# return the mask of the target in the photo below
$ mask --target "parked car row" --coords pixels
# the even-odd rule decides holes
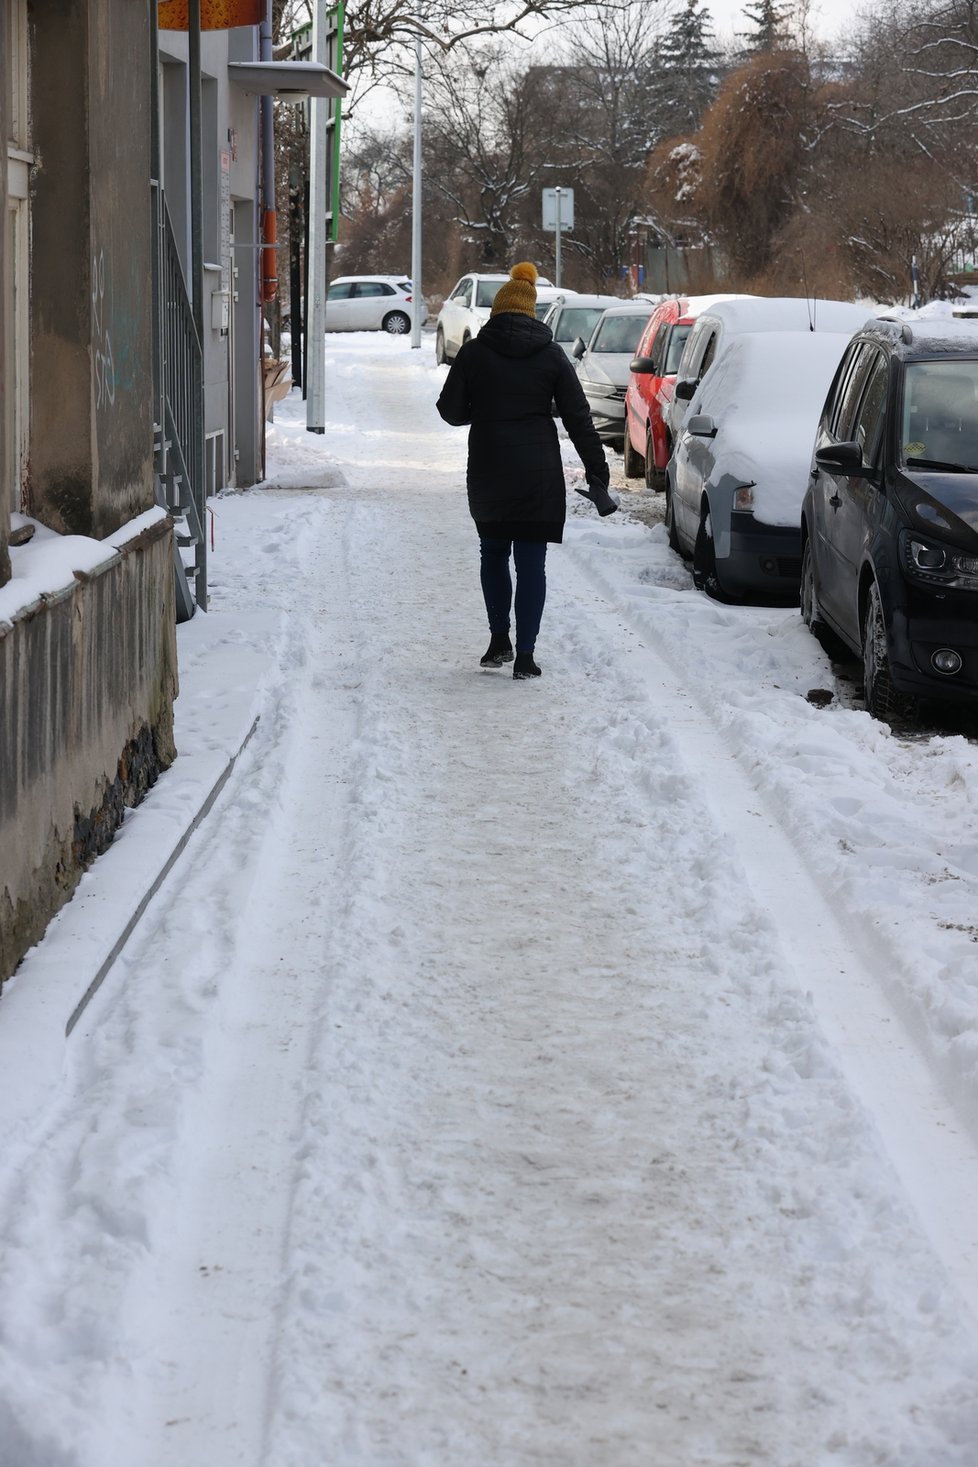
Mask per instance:
[[[938,318],[916,324],[872,316],[851,303],[741,297],[702,302],[664,302],[649,321],[627,392],[626,473],[636,472],[636,434],[646,441],[640,464],[653,488],[664,480],[668,542],[692,561],[694,583],[725,601],[798,592],[804,621],[823,641],[829,633],[862,660],[867,708],[881,719],[908,717],[921,697],[978,699],[978,321]],[[678,359],[673,337],[681,327],[686,335]]]

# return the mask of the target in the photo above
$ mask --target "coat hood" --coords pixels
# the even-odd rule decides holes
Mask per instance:
[[[492,317],[480,331],[476,339],[499,355],[511,358],[525,358],[535,354],[550,344],[553,339],[551,330],[541,322],[524,314],[511,312],[504,312]]]

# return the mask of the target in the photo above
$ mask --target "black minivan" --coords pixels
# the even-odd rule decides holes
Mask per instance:
[[[909,716],[920,696],[978,699],[978,321],[941,318],[910,324],[884,319],[870,323],[855,335],[837,371],[820,420],[802,515],[801,609],[805,622],[817,634],[827,627],[863,659],[867,708],[881,719]]]

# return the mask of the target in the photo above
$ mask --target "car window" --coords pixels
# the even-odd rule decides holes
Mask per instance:
[[[472,280],[464,279],[455,287],[450,297],[451,300],[464,304],[468,304],[471,294],[473,284]]]
[[[657,358],[657,364],[662,375],[675,375],[687,340],[692,330],[691,325],[685,324],[673,326],[670,337],[664,365],[660,365]]]
[[[715,357],[719,340],[718,332],[715,331],[710,334],[697,374],[697,381],[701,381]]]
[[[412,288],[411,282],[406,280],[398,281],[398,287],[402,292],[410,293]]]
[[[876,462],[880,443],[888,383],[888,365],[886,359],[881,353],[877,353],[870,367],[870,373],[856,417],[851,438],[861,446],[864,463],[872,465]]]
[[[868,375],[876,356],[876,350],[871,343],[863,342],[859,346],[848,369],[840,380],[835,409],[830,424],[830,432],[839,441],[852,441],[855,418]]]
[[[961,358],[948,360],[908,363],[906,369],[901,430],[902,456],[908,464],[914,461],[944,463],[957,467],[978,467],[978,361]]]
[[[603,313],[604,307],[574,308],[569,307],[562,310],[555,324],[554,335],[557,342],[570,342],[581,336],[587,342],[597,322]]]
[[[662,371],[662,364],[665,359],[670,328],[668,322],[661,324],[656,332],[650,348],[647,349],[646,354],[651,357],[655,364],[658,372]]]
[[[605,316],[599,324],[589,348],[592,353],[600,354],[617,353],[615,354],[634,353],[646,323],[646,318],[640,314],[632,316]]]
[[[506,280],[499,279],[494,281],[482,281],[478,282],[476,302],[477,307],[492,307],[495,296]]]
[[[327,296],[327,301],[349,299],[352,289],[352,282],[341,282],[329,286]]]
[[[358,298],[373,297],[397,294],[392,287],[382,282],[368,281],[362,281],[355,284],[353,295]]]
[[[692,330],[682,353],[677,373],[687,380],[692,380],[695,376],[695,369],[694,365],[700,353],[707,327],[705,322],[694,326]]]

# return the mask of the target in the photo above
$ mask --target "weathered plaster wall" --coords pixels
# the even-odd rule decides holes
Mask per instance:
[[[177,687],[171,522],[160,520],[127,545],[116,562],[27,611],[8,627],[0,627],[0,982],[10,974],[72,892],[86,866],[109,844],[127,805],[135,804],[174,757],[172,706]]]
[[[39,165],[34,171],[32,206],[32,408],[29,479],[30,512],[55,530],[102,538],[153,504],[150,155],[150,48],[148,7],[112,0],[49,0],[35,9],[31,32],[33,118]]]

